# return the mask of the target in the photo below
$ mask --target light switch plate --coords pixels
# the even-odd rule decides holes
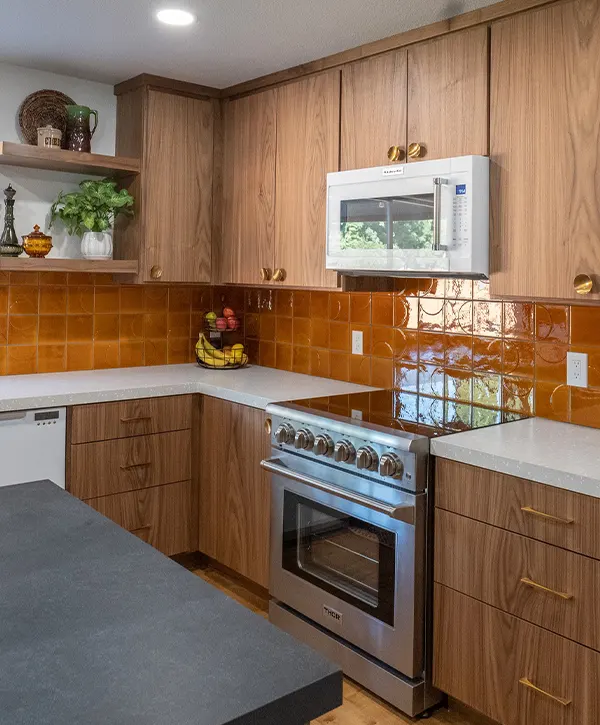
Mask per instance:
[[[567,354],[567,384],[570,386],[587,388],[588,384],[588,355],[585,353],[569,352]]]
[[[363,355],[363,332],[352,330],[352,354],[359,355]]]

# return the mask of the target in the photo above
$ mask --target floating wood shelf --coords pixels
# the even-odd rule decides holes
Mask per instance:
[[[50,149],[24,144],[0,141],[0,164],[47,170],[93,175],[121,177],[140,173],[140,161],[134,158],[113,156],[63,150]]]
[[[0,258],[0,271],[62,272],[81,272],[123,274],[136,274],[138,270],[138,260],[97,260],[50,258],[29,258],[25,257],[9,258]]]

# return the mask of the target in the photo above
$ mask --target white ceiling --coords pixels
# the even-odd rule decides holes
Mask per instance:
[[[0,61],[111,83],[115,83],[144,72],[220,87],[224,87],[491,4],[497,0],[42,0],[17,0],[9,3],[0,22]],[[199,21],[191,27],[180,28],[158,25],[153,13],[160,7],[181,7],[194,11]]]

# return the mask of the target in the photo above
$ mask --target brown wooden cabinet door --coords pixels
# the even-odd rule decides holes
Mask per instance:
[[[388,150],[391,145],[399,146],[406,154],[407,112],[407,51],[403,49],[345,66],[342,70],[341,133],[341,158],[340,165],[342,170],[365,168],[389,164]]]
[[[518,15],[494,25],[492,29],[491,82],[491,291],[496,295],[559,298],[575,298],[574,279],[577,274],[600,275],[600,165],[598,154],[600,137],[600,2],[587,0],[577,0]]]
[[[419,143],[425,146],[424,160],[470,155],[488,155],[488,114],[489,92],[488,57],[488,28],[477,27],[466,31],[452,34],[433,41],[413,46],[408,51],[408,143]]]
[[[151,269],[154,265],[162,269],[161,282],[211,282],[211,240],[213,164],[213,101],[187,97],[150,89],[148,95],[144,168],[144,234],[140,242],[145,248],[142,257],[144,264],[140,275],[143,281],[151,281]]]
[[[277,126],[275,244],[274,267],[286,270],[285,286],[337,287],[337,273],[325,270],[327,173],[339,169],[340,70],[334,70],[277,88]]]
[[[264,430],[265,411],[205,396],[202,403],[200,466],[200,488],[199,547],[200,551],[264,587],[268,587],[269,571],[270,484],[268,476],[259,465],[268,452],[269,439]]]
[[[267,280],[261,279],[261,267],[272,271],[275,216],[276,95],[274,89],[225,103],[224,109],[224,156],[221,248],[218,253],[218,268],[215,278],[222,283],[257,284]]]

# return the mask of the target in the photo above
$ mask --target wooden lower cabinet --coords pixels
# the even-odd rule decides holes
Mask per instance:
[[[268,454],[269,438],[264,431],[265,411],[205,396],[202,402],[200,456],[199,460],[200,476],[199,549],[203,553],[263,587],[268,587],[269,573],[270,485],[268,475],[260,468],[260,461]]]
[[[504,725],[596,725],[600,719],[600,653],[521,620],[437,583],[434,589],[434,654],[433,673],[434,685],[461,701]]]
[[[86,503],[105,516],[165,554],[171,555],[197,550],[196,531],[190,514],[193,506],[193,485],[191,481],[181,482],[87,500]]]

